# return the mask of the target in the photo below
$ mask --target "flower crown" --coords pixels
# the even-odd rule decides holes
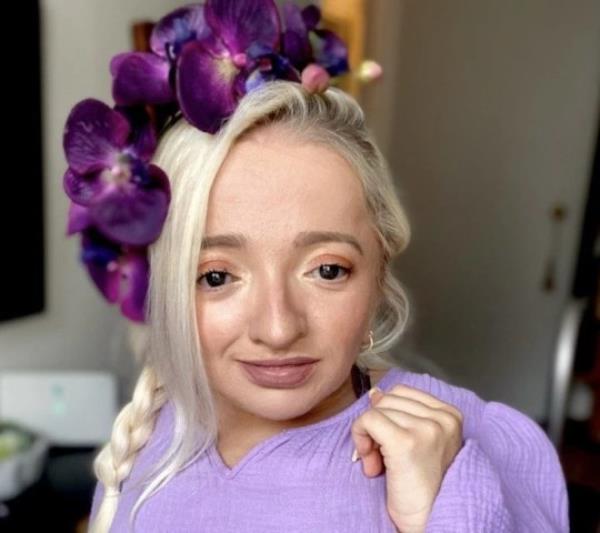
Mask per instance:
[[[113,108],[95,99],[84,99],[72,109],[65,126],[63,144],[69,167],[64,176],[64,188],[71,201],[66,234],[81,233],[81,259],[98,289],[109,302],[118,304],[126,318],[143,322],[149,275],[147,247],[158,238],[166,217],[170,200],[169,180],[165,173],[150,161],[156,149],[158,136],[167,125],[181,116],[203,132],[215,133],[235,109],[239,100],[247,93],[272,80],[285,80],[301,83],[311,92],[325,91],[331,78],[349,71],[347,46],[335,33],[318,27],[322,16],[318,7],[311,5],[303,9],[292,3],[283,7],[283,22],[273,0],[206,0],[205,4],[194,4],[179,8],[162,18],[154,27],[150,37],[150,52],[128,52],[113,56],[111,63]],[[365,82],[381,75],[380,66],[366,61],[357,75]]]

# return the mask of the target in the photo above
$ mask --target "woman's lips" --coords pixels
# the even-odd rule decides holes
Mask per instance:
[[[259,386],[277,388],[291,388],[299,386],[309,379],[315,368],[318,361],[302,364],[272,366],[256,365],[244,362],[240,363],[252,382]]]
[[[267,366],[271,367],[289,365],[296,365],[303,364],[312,363],[317,361],[317,359],[306,357],[302,357],[290,357],[286,359],[277,358],[267,359],[263,359],[240,361],[242,362],[259,366]]]

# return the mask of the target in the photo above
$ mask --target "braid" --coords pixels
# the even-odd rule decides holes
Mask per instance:
[[[104,487],[104,495],[98,507],[98,511],[90,528],[90,533],[106,533],[109,529],[117,509],[121,484],[130,474],[138,451],[145,445],[152,433],[157,414],[167,399],[163,386],[159,382],[155,372],[151,367],[145,366],[142,371],[135,388],[132,400],[122,408],[114,423],[110,442],[105,445],[94,461],[94,470],[97,477]]]

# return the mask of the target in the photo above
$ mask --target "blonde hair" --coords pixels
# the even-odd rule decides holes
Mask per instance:
[[[296,138],[325,145],[336,151],[351,164],[361,182],[373,225],[379,238],[383,258],[378,278],[382,299],[371,320],[374,342],[373,347],[358,354],[357,365],[364,368],[391,368],[394,364],[388,352],[403,332],[408,316],[408,300],[402,287],[391,272],[391,260],[403,251],[409,242],[410,229],[385,161],[366,127],[363,113],[356,101],[341,90],[331,88],[322,94],[310,94],[300,84],[288,82],[271,82],[245,96],[232,116],[215,136],[201,132],[182,119],[166,132],[153,159],[170,177],[172,192],[172,204],[161,235],[150,251],[151,275],[149,292],[147,341],[143,359],[145,364],[130,403],[125,406],[115,421],[111,440],[96,458],[94,466],[97,477],[104,486],[104,494],[90,530],[96,533],[108,531],[117,509],[121,484],[130,474],[136,455],[150,437],[157,414],[166,400],[172,401],[175,413],[173,436],[168,450],[147,477],[148,482],[130,513],[130,526],[143,502],[216,441],[217,425],[214,403],[202,358],[196,322],[195,295],[196,272],[211,186],[222,164],[235,142],[256,128],[268,125],[281,125]]]

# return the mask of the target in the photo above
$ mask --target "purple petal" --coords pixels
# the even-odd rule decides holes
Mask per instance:
[[[287,2],[283,8],[283,17],[286,31],[291,31],[300,35],[307,35],[308,31],[305,21],[303,17],[303,13],[299,6],[292,2]]]
[[[136,158],[146,162],[154,155],[157,144],[157,139],[156,128],[145,106],[116,106],[115,109],[127,118],[132,130],[132,134],[129,139],[129,147],[125,150],[132,154]],[[155,106],[154,111],[158,110]]]
[[[203,131],[214,133],[220,128],[222,121],[232,113],[236,105],[236,99],[234,93],[234,85],[239,71],[233,63],[230,57],[214,56],[199,43],[188,43],[179,59],[177,83],[178,99],[181,105],[181,109],[187,120]]]
[[[153,29],[150,39],[150,46],[154,53],[164,58],[175,59],[179,54],[182,48],[185,43],[194,40],[201,40],[207,37],[210,33],[210,29],[206,23],[204,17],[204,6],[200,4],[195,4],[179,8],[162,18]]]
[[[282,45],[285,55],[297,69],[301,71],[312,59],[312,51],[308,35],[308,29],[305,23],[302,12],[297,4],[289,3],[284,6],[284,17],[286,29],[282,37]]]
[[[83,231],[91,227],[92,223],[89,214],[89,210],[85,207],[71,201],[68,214],[67,235],[72,235],[75,233]]]
[[[321,12],[319,8],[315,5],[311,4],[302,10],[302,17],[306,26],[307,30],[314,30],[320,21],[321,19]]]
[[[149,277],[149,268],[146,249],[138,247],[127,249],[103,237],[94,230],[87,230],[82,235],[82,247],[81,258],[97,288],[108,302],[120,304],[121,310],[124,315],[132,320],[143,321],[144,317],[144,307]]]
[[[112,92],[115,102],[119,105],[160,104],[171,102],[174,97],[169,81],[170,64],[167,60],[151,53],[139,52],[118,54],[112,60],[110,69],[113,76],[113,83]]]
[[[83,206],[88,206],[97,197],[102,194],[106,184],[100,179],[98,174],[90,174],[81,176],[68,169],[65,174],[63,180],[63,186],[66,193],[72,201]]]
[[[253,43],[247,50],[245,55],[246,55],[247,60],[251,63],[277,53],[271,47],[258,43]]]
[[[244,85],[244,89],[246,93],[248,93],[262,86],[267,82],[272,81],[276,79],[274,74],[270,70],[265,72],[258,69],[254,69],[246,79]]]
[[[286,30],[282,37],[282,46],[285,55],[296,68],[301,71],[305,66],[311,62],[312,58],[312,53],[309,40],[294,31]]]
[[[122,260],[120,269],[121,281],[120,290],[121,312],[128,318],[135,321],[143,322],[145,317],[145,305],[148,286],[149,274],[149,266],[145,251],[136,253],[129,253]]]
[[[149,122],[145,126],[136,131],[136,135],[132,142],[133,142],[133,149],[138,158],[146,162],[151,159],[155,152],[157,144],[157,138],[155,130],[151,123]]]
[[[81,258],[87,269],[94,283],[108,302],[113,303],[117,302],[119,298],[119,284],[120,280],[119,267],[119,258],[121,251],[119,246],[109,242],[90,231],[82,234],[82,249]]]
[[[245,52],[248,47],[254,42],[264,44],[274,49],[278,49],[280,30],[280,23],[278,10],[273,0],[207,0],[205,7],[205,18],[215,34],[219,35],[232,54]]]
[[[93,263],[87,263],[85,265],[92,280],[105,299],[110,303],[114,303],[118,301],[119,289],[119,275],[118,271],[111,272]]]
[[[344,73],[349,70],[348,59],[348,51],[344,42],[334,33],[328,30],[316,30],[310,33],[310,38],[313,48],[315,62],[325,68],[331,76],[336,76]]]
[[[76,105],[72,110],[66,122],[63,139],[63,146],[67,160],[73,171],[79,174],[85,174],[113,166],[118,150],[125,146],[130,132],[129,124],[125,118],[102,102],[92,99],[87,99]]]
[[[292,66],[287,57],[273,53],[262,58],[256,62],[256,67],[247,74],[243,80],[244,86],[243,91],[238,91],[244,94],[252,91],[266,83],[277,79],[297,82],[301,81],[299,74]]]
[[[149,188],[160,189],[166,196],[167,204],[170,203],[171,197],[170,183],[168,178],[164,171],[158,166],[153,164],[148,164],[148,173],[147,182],[145,186]]]
[[[164,188],[169,181],[163,171],[154,165],[149,166],[151,186],[147,188],[135,185],[134,181],[148,181],[148,177],[141,178],[135,177],[129,183],[107,187],[106,192],[101,199],[90,206],[90,214],[95,226],[108,238],[121,244],[141,246],[149,244],[155,240],[159,235],[166,217],[170,196],[169,190]]]

